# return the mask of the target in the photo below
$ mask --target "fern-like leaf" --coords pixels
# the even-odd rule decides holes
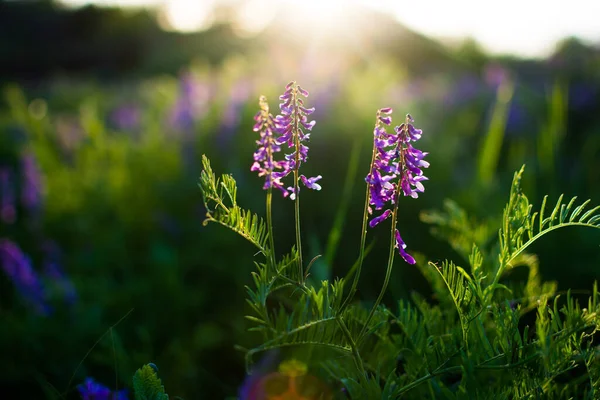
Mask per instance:
[[[463,268],[456,266],[453,262],[443,261],[441,268],[431,262],[430,265],[436,269],[447,287],[457,310],[461,323],[462,330],[465,337],[468,329],[467,325],[469,321],[475,313],[475,306],[478,302],[477,293],[474,282],[468,273]]]
[[[168,400],[169,398],[165,391],[161,381],[157,374],[157,367],[153,364],[147,364],[137,370],[133,377],[133,384],[135,396],[135,400]]]
[[[219,179],[213,172],[209,160],[204,154],[202,158],[203,168],[201,175],[199,185],[202,191],[205,207],[207,210],[207,217],[203,223],[205,225],[211,222],[215,222],[227,227],[240,235],[252,243],[265,255],[268,253],[268,231],[267,226],[264,220],[251,212],[238,207],[236,198],[237,192],[236,180],[229,174],[222,175]]]
[[[494,277],[494,281],[489,290],[488,295],[497,287],[497,283],[504,270],[522,255],[531,244],[544,235],[556,229],[571,226],[582,226],[600,229],[600,205],[585,211],[590,199],[575,207],[577,197],[573,197],[567,204],[563,203],[563,195],[561,195],[549,214],[546,215],[547,195],[544,199],[539,212],[532,212],[532,207],[521,188],[521,180],[524,170],[524,165],[514,176],[511,188],[509,201],[504,211],[502,227],[499,232],[500,247],[499,266]]]

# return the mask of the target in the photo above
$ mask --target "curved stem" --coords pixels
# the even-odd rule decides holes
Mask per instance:
[[[350,332],[343,320],[338,316],[336,320],[348,342],[351,347],[354,360],[356,366],[360,373],[364,376],[365,372],[364,366],[362,360],[360,356],[356,342],[353,340]]]
[[[272,271],[275,276],[277,273],[277,269],[276,262],[274,241],[272,221],[272,214],[271,210],[272,206],[272,187],[269,187],[267,192],[266,201],[266,212],[267,226],[269,238],[269,243],[270,249],[269,260],[272,267]]]
[[[301,235],[300,224],[300,217],[299,194],[299,176],[300,154],[300,141],[298,123],[297,96],[297,88],[294,88],[292,102],[294,109],[294,123],[293,132],[295,143],[295,164],[294,173],[295,217],[296,244],[298,255],[299,280],[302,285],[304,284],[303,262],[302,255]]]
[[[366,238],[367,231],[368,211],[370,198],[369,191],[369,183],[367,183],[366,188],[365,201],[363,213],[363,219],[361,235],[361,242],[359,252],[359,257],[358,259],[356,273],[354,277],[351,289],[339,310],[338,315],[341,315],[342,313],[349,304],[356,292],[358,283],[360,276],[364,257]],[[369,169],[368,177],[370,176],[375,158],[376,154],[376,148],[373,144],[372,156]],[[378,110],[377,115],[376,126],[379,119],[380,114]]]
[[[389,253],[388,261],[385,278],[381,290],[377,299],[371,310],[359,335],[357,342],[360,344],[367,329],[368,329],[368,325],[382,300],[390,280],[393,264],[395,253],[395,233],[397,216],[398,206],[398,197],[392,213],[391,233]]]

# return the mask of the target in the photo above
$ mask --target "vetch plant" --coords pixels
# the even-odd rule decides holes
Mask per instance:
[[[304,105],[308,92],[292,81],[280,98],[280,115],[272,116],[267,99],[261,95],[253,129],[259,135],[251,169],[264,179],[266,194],[266,220],[238,205],[236,182],[231,175],[216,176],[204,155],[200,184],[207,213],[205,223],[214,222],[230,228],[252,243],[265,260],[256,260],[256,270],[252,273],[253,287],[246,287],[252,315],[246,317],[263,336],[258,346],[245,350],[248,373],[261,375],[264,371],[252,368],[257,356],[279,357],[280,365],[307,365],[300,375],[277,375],[255,376],[247,382],[270,382],[286,378],[280,392],[267,391],[269,395],[296,394],[296,376],[318,376],[317,382],[328,382],[322,396],[349,396],[354,399],[441,398],[597,398],[600,394],[600,351],[595,341],[600,321],[600,308],[597,285],[592,288],[586,307],[581,307],[571,293],[557,293],[555,283],[541,281],[537,256],[528,252],[532,243],[557,228],[576,226],[600,228],[600,207],[588,208],[589,200],[576,207],[576,197],[564,205],[561,197],[548,215],[545,200],[539,212],[534,212],[520,185],[523,169],[515,174],[496,244],[492,234],[473,244],[474,232],[494,232],[494,227],[474,226],[458,206],[421,214],[422,221],[437,226],[437,234],[450,242],[467,264],[466,269],[449,260],[429,264],[422,255],[409,253],[400,230],[409,238],[411,233],[397,225],[400,202],[423,194],[427,153],[414,147],[423,134],[409,114],[392,131],[392,109],[388,107],[376,111],[371,162],[366,176],[365,201],[358,258],[345,277],[313,283],[307,276],[314,259],[305,266],[300,232],[300,184],[319,191],[319,176],[308,178],[300,173],[300,167],[308,158],[308,149],[304,143],[316,123],[308,118],[315,110]],[[380,293],[370,310],[354,300],[367,252],[366,236],[389,218],[391,222],[387,268]],[[416,293],[410,302],[401,300],[393,310],[380,305],[392,273],[396,251],[409,266],[416,266],[430,283],[438,302],[432,304]],[[273,188],[294,202],[296,243],[284,257],[276,257],[271,209]],[[529,272],[525,281],[510,282],[509,270],[524,266]],[[240,394],[241,399],[262,399],[260,393],[245,386]],[[564,373],[574,373],[577,367],[577,379],[559,379]],[[285,146],[292,152],[280,157]],[[536,313],[532,322],[527,322],[530,313]]]

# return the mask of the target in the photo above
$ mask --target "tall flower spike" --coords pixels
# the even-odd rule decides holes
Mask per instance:
[[[12,281],[15,287],[20,293],[23,298],[29,305],[33,307],[36,313],[46,316],[50,314],[52,310],[46,301],[46,292],[38,275],[33,268],[30,258],[26,254],[22,252],[19,246],[13,242],[7,239],[2,239],[0,242],[0,267],[4,272]]]
[[[407,114],[405,122],[399,126],[395,126],[395,134],[390,134],[386,132],[385,126],[391,124],[391,108],[378,109],[376,126],[374,132],[374,155],[370,172],[366,179],[369,186],[369,205],[380,211],[392,203],[396,209],[400,191],[406,196],[417,198],[419,193],[424,191],[423,181],[428,180],[423,174],[422,168],[427,168],[430,164],[423,158],[428,154],[413,147],[411,143],[420,139],[422,135],[422,130],[415,128],[413,124],[414,120]],[[406,245],[402,239],[398,230],[394,226],[396,247],[404,260],[411,265],[415,263],[414,258],[405,251]],[[368,222],[372,228],[394,214],[390,209],[386,209],[381,215],[375,217]],[[368,212],[372,215],[373,209],[369,208]]]
[[[399,126],[395,127],[395,130],[398,135],[399,141],[398,141],[401,160],[401,186],[404,196],[409,196],[414,198],[418,198],[418,193],[424,192],[424,187],[421,182],[429,179],[423,173],[422,168],[428,168],[430,164],[423,158],[429,153],[420,151],[412,146],[411,143],[416,141],[422,137],[422,130],[415,128],[412,124],[414,121],[411,116],[407,114],[405,122]]]
[[[304,131],[311,131],[317,121],[308,121],[308,116],[312,114],[315,110],[314,108],[305,108],[304,101],[301,97],[308,97],[309,93],[298,85],[293,81],[288,84],[285,91],[279,98],[282,102],[280,105],[281,114],[275,118],[275,124],[280,135],[276,142],[279,145],[287,144],[288,148],[294,148],[294,152],[285,155],[285,160],[281,165],[281,170],[272,174],[275,179],[281,179],[285,177],[295,170],[298,171],[302,163],[307,161],[309,148],[302,143],[309,140],[311,134]],[[320,190],[321,186],[315,182],[322,178],[321,174],[315,177],[308,178],[300,174],[299,179],[307,188],[315,190]],[[298,182],[286,189],[290,192],[290,199],[294,200],[296,196],[295,190]]]
[[[423,173],[422,168],[428,168],[430,164],[423,159],[428,153],[420,151],[410,144],[420,139],[422,135],[422,130],[418,129],[413,126],[414,120],[408,113],[404,123],[394,128],[398,136],[398,153],[400,157],[399,167],[400,181],[400,188],[405,196],[417,198],[419,192],[424,192],[424,187],[421,182],[429,179]],[[402,258],[409,264],[415,264],[415,259],[409,254],[405,250],[407,246],[402,239],[398,230],[396,228],[395,232],[396,246]]]
[[[396,184],[392,181],[396,178],[397,164],[397,154],[395,147],[397,140],[396,135],[386,133],[386,126],[390,125],[392,121],[392,108],[383,108],[377,111],[376,122],[374,130],[374,141],[373,156],[370,172],[365,179],[369,186],[369,205],[374,206],[375,210],[380,210],[384,208],[388,202],[394,203]],[[373,218],[369,223],[372,228],[387,218],[391,215],[391,210],[388,209],[379,216]],[[368,212],[372,215],[373,209],[369,206]]]
[[[270,114],[267,100],[265,96],[260,96],[259,101],[260,109],[254,118],[256,122],[253,128],[254,132],[260,132],[260,139],[256,141],[258,148],[254,154],[254,162],[251,167],[251,171],[259,171],[258,177],[265,176],[264,190],[274,187],[282,191],[285,198],[288,194],[281,181],[281,177],[273,171],[281,169],[287,165],[285,161],[275,161],[272,155],[280,151],[280,147],[276,142],[274,134],[276,130],[274,117]]]

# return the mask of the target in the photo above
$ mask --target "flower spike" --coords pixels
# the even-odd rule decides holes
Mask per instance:
[[[254,162],[251,167],[251,171],[259,171],[259,177],[265,176],[264,190],[274,187],[282,191],[284,197],[288,195],[287,191],[284,187],[275,171],[284,168],[285,162],[273,160],[273,155],[281,150],[280,146],[276,142],[274,135],[276,130],[274,117],[269,112],[269,106],[265,96],[261,96],[259,100],[260,109],[254,118],[255,122],[253,129],[256,132],[260,132],[260,138],[257,142],[258,148],[254,154]]]
[[[414,121],[408,113],[405,122],[394,128],[394,133],[388,135],[385,125],[391,125],[392,108],[383,108],[377,111],[377,120],[374,132],[374,155],[370,173],[366,177],[369,190],[369,214],[373,213],[372,205],[377,210],[382,210],[390,204],[396,210],[399,193],[414,198],[424,191],[423,181],[428,180],[423,174],[422,168],[427,168],[430,164],[423,158],[429,153],[423,152],[413,147],[412,143],[420,139],[423,131],[414,127]],[[403,259],[410,264],[414,264],[414,258],[405,251],[406,245],[400,236],[399,231],[395,229],[396,246]],[[390,209],[386,209],[381,215],[375,217],[369,221],[369,226],[373,228],[393,214]]]
[[[302,163],[307,161],[309,148],[302,143],[309,140],[311,131],[317,122],[315,120],[309,121],[307,117],[314,112],[316,108],[305,108],[304,101],[301,97],[307,97],[309,93],[293,81],[286,86],[286,91],[278,98],[282,101],[280,105],[281,114],[274,118],[275,127],[280,136],[276,139],[275,144],[279,146],[286,144],[288,148],[294,148],[293,152],[285,155],[285,160],[280,163],[281,170],[273,173],[273,177],[279,181],[295,171],[296,178],[304,184],[307,188],[315,190],[320,190],[321,186],[315,183],[323,177],[320,176],[308,178],[297,173]],[[291,200],[295,200],[296,196],[296,190],[300,191],[296,181],[294,185],[287,188],[284,197],[289,194]]]

